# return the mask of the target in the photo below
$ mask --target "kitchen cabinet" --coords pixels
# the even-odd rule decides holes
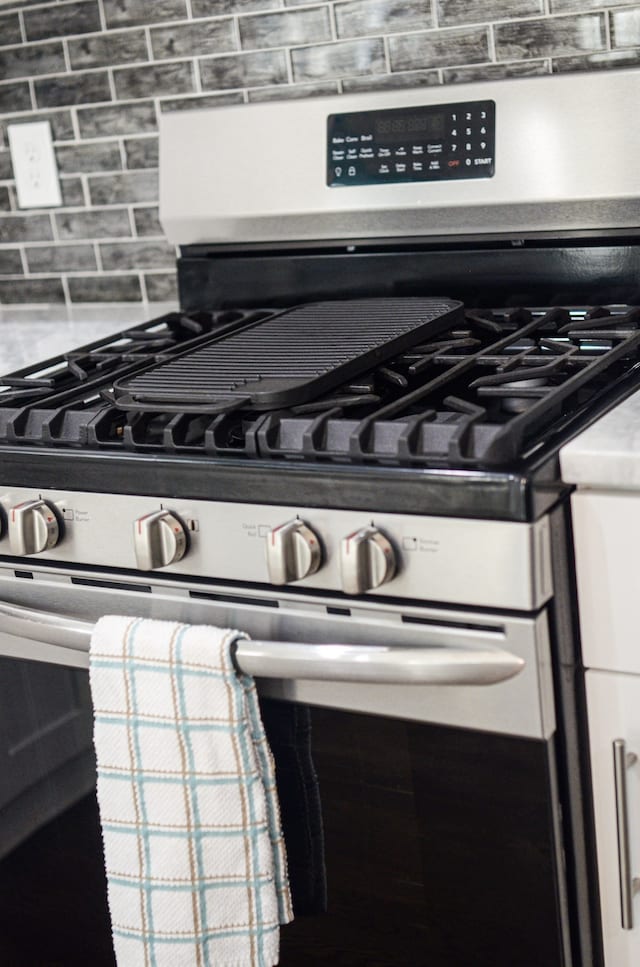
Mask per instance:
[[[602,925],[606,967],[636,967],[640,962],[640,894],[633,893],[633,880],[640,877],[640,675],[589,669],[586,674],[588,710]],[[630,892],[628,903],[628,923],[623,927],[623,878]],[[614,764],[614,742],[621,739],[625,744],[618,743],[619,774],[617,783]],[[624,871],[625,852],[630,867]],[[618,836],[619,822],[623,835]],[[626,823],[622,818],[626,807]]]

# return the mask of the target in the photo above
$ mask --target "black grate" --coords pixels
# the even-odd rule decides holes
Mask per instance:
[[[434,337],[419,339],[390,359],[298,405],[259,411],[237,400],[223,413],[173,408],[160,411],[122,408],[113,404],[113,383],[209,343],[212,334],[274,315],[273,310],[169,316],[41,365],[30,367],[0,379],[0,443],[89,450],[168,453],[242,460],[302,461],[449,468],[508,468],[540,447],[555,447],[620,394],[640,384],[640,308],[614,307],[473,310]]]
[[[295,405],[308,401],[422,340],[436,335],[463,319],[463,304],[447,300],[382,298],[307,304],[256,322],[131,378],[117,379],[114,385],[114,399],[121,408],[165,411],[170,408],[215,412],[242,405],[258,410]]]

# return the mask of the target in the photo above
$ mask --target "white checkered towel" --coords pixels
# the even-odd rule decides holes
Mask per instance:
[[[99,621],[92,636],[90,674],[95,716],[94,738],[98,765],[98,789],[114,946],[118,967],[273,967],[279,960],[279,925],[292,920],[292,915],[272,758],[261,723],[253,679],[236,674],[231,657],[233,643],[244,636],[234,631],[109,615]]]

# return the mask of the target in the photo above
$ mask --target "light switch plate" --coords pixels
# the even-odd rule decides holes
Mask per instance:
[[[17,192],[18,204],[20,208],[34,208],[60,206],[62,201],[56,160],[52,142],[50,121],[8,125],[9,143]]]

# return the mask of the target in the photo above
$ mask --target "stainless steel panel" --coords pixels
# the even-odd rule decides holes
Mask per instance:
[[[429,235],[462,235],[634,227],[640,224],[640,168],[633,162],[640,149],[640,126],[634,122],[632,106],[640,101],[640,69],[530,78],[443,87],[368,93],[334,98],[282,102],[163,114],[160,123],[160,212],[164,229],[173,243],[246,242]],[[441,104],[492,98],[496,104],[496,170],[493,179],[332,188],[326,186],[326,124],[329,113]]]
[[[520,673],[494,685],[442,685],[358,684],[353,682],[260,680],[261,692],[276,697],[324,706],[516,735],[549,738],[555,728],[547,617],[545,611],[533,618],[519,618],[468,611],[392,606],[375,602],[250,589],[248,599],[239,590],[236,598],[227,585],[169,581],[154,577],[150,592],[147,579],[139,578],[140,591],[134,589],[137,581],[127,578],[129,591],[117,586],[96,587],[72,582],[73,577],[105,583],[105,574],[57,570],[52,572],[34,570],[32,579],[17,578],[11,567],[0,566],[0,600],[8,604],[94,622],[104,614],[122,614],[239,628],[258,640],[322,643],[337,641],[353,644],[461,650],[506,651],[525,663]],[[86,665],[86,657],[70,634],[69,647],[42,644],[4,632],[0,618],[0,648],[3,654],[67,664]],[[327,607],[345,609],[349,614],[329,614]],[[190,592],[212,595],[211,599],[190,596]]]
[[[162,573],[270,584],[265,543],[271,529],[299,516],[318,536],[323,546],[323,563],[315,573],[296,583],[296,587],[342,591],[339,557],[340,542],[346,536],[373,524],[389,538],[396,552],[397,574],[374,592],[380,596],[522,610],[538,608],[552,595],[548,522],[545,517],[535,524],[394,514],[374,514],[303,507],[259,505],[175,499],[162,502],[158,498],[48,490],[37,493],[25,488],[3,488],[0,484],[0,505],[8,516],[15,505],[39,495],[56,508],[65,528],[57,545],[28,560],[46,560],[135,570],[134,525],[137,519],[166,507],[186,524],[191,546],[182,559],[162,569]],[[10,543],[6,535],[0,538],[0,555],[11,555]]]

